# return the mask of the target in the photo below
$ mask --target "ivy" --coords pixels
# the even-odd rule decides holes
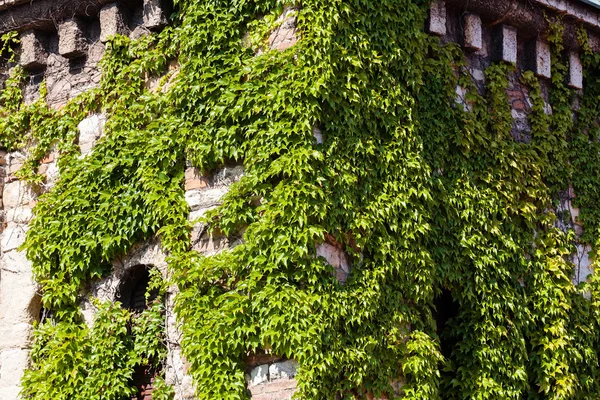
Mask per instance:
[[[150,365],[159,370],[164,360],[164,307],[159,300],[138,317],[112,303],[101,304],[92,328],[83,323],[78,309],[85,286],[110,274],[112,259],[126,253],[134,244],[158,235],[168,258],[171,280],[150,288],[177,286],[175,310],[181,323],[183,349],[200,399],[247,399],[244,358],[261,349],[299,362],[297,398],[519,399],[524,398],[583,399],[598,396],[599,288],[597,276],[578,286],[572,284],[574,245],[596,245],[600,227],[598,125],[599,57],[587,54],[584,92],[575,120],[571,107],[573,92],[567,88],[560,22],[551,24],[552,80],[547,100],[537,77],[529,71],[519,76],[514,65],[499,63],[487,67],[485,89],[474,86],[459,47],[443,44],[423,32],[428,1],[384,0],[374,3],[357,0],[307,0],[302,2],[270,0],[197,2],[178,0],[170,28],[134,41],[120,35],[110,39],[102,64],[103,76],[100,85],[56,111],[45,104],[44,89],[38,102],[25,106],[21,90],[24,72],[16,67],[0,96],[0,139],[9,150],[27,149],[28,160],[18,176],[42,191],[45,179],[37,173],[40,160],[50,151],[60,152],[60,178],[54,187],[39,198],[24,248],[42,289],[42,303],[54,316],[37,327],[31,367],[23,381],[23,397],[32,399],[127,398],[133,394],[132,375],[136,367]],[[243,243],[209,257],[192,250],[183,182],[187,162],[207,174],[224,165],[243,164],[244,176],[230,188],[221,205],[201,218],[214,235],[243,236]],[[529,90],[531,143],[520,143],[511,138],[512,119],[506,91],[510,79],[518,78]],[[101,112],[108,116],[104,134],[90,154],[78,156],[77,125],[85,116]],[[331,242],[345,251],[353,267],[345,285],[335,280],[333,268],[316,255],[319,244]],[[283,11],[296,20],[298,43],[283,51],[268,49],[268,37],[279,27]],[[559,206],[572,185],[586,232],[577,239]],[[459,312],[443,326],[436,326],[435,303],[442,292],[449,293]],[[160,375],[155,382],[155,398],[169,398],[174,393]],[[161,78],[158,89],[145,86],[148,77]],[[313,137],[316,126],[323,132],[323,143]],[[457,86],[466,96],[456,101]]]

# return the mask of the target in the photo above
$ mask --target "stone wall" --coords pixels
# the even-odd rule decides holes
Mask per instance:
[[[170,6],[160,0],[98,1],[0,0],[0,33],[17,28],[21,39],[18,62],[29,72],[25,98],[30,102],[37,98],[40,83],[46,78],[49,104],[58,108],[77,95],[99,83],[100,77],[98,66],[107,38],[117,33],[135,38],[166,25]],[[563,15],[567,30],[566,53],[570,65],[569,84],[578,91],[582,89],[582,69],[574,34],[574,25],[580,23],[587,27],[595,50],[600,50],[600,12],[575,0],[506,1],[502,0],[439,0],[433,2],[426,28],[430,33],[441,37],[442,41],[459,43],[463,47],[474,84],[483,92],[485,86],[484,69],[493,62],[501,60],[517,64],[519,71],[531,69],[542,79],[546,95],[551,76],[549,47],[544,36],[548,28],[542,13]],[[26,157],[26,152],[0,153],[0,192],[2,196],[0,217],[0,400],[18,399],[19,381],[28,365],[32,325],[40,316],[40,297],[37,284],[32,279],[31,264],[17,248],[23,243],[37,195],[14,175]],[[241,239],[209,236],[203,224],[196,222],[205,212],[219,205],[230,186],[243,175],[243,167],[231,165],[205,176],[189,165],[185,174],[185,196],[190,208],[189,219],[194,222],[192,238],[193,249],[209,255],[237,245]],[[127,254],[114,261],[112,275],[93,284],[81,307],[86,321],[92,324],[95,312],[90,297],[113,301],[119,297],[118,289],[128,272],[140,264],[157,268],[165,277],[169,274],[164,255],[157,238],[136,246]],[[290,399],[295,390],[296,362],[271,355],[248,354],[247,386],[254,400]],[[176,287],[167,292],[167,332],[168,340],[167,381],[175,387],[176,399],[193,399],[193,388],[180,347],[180,332],[172,308]],[[506,92],[511,101],[514,140],[528,142],[530,130],[527,119],[531,104],[527,90],[514,75]],[[280,17],[278,27],[270,36],[268,42],[271,49],[284,50],[299,41],[294,10],[287,7]],[[318,246],[316,257],[321,257],[335,268],[337,278],[344,283],[352,271],[349,258],[333,237]],[[105,115],[89,115],[79,125],[79,143],[82,157],[91,152],[103,135]],[[47,175],[43,191],[50,189],[58,177],[57,154],[52,152],[43,161],[39,171]],[[584,280],[590,272],[589,249],[580,248],[574,259],[578,267],[576,281]],[[577,219],[578,211],[570,205],[575,194],[571,191],[565,195],[564,208],[570,210],[576,230],[581,234],[583,230]],[[464,88],[457,87],[457,102],[468,108]],[[322,143],[322,132],[315,127],[314,136]],[[156,83],[149,81],[148,85],[151,89]],[[505,9],[508,2],[513,8]]]
[[[532,105],[528,88],[520,82],[519,77],[523,71],[533,71],[540,79],[546,114],[553,113],[548,98],[551,81],[551,63],[550,46],[547,40],[549,28],[546,16],[561,16],[565,31],[565,48],[563,57],[568,63],[568,85],[581,94],[583,90],[583,73],[579,46],[575,37],[576,28],[581,25],[587,30],[594,52],[600,52],[600,10],[578,1],[537,0],[530,2],[509,2],[497,0],[483,1],[437,0],[432,3],[426,29],[432,34],[440,37],[443,43],[453,42],[461,45],[467,60],[468,70],[475,85],[482,95],[485,90],[484,70],[494,62],[504,61],[516,65],[516,71],[510,78],[506,94],[511,106],[512,124],[512,135],[515,140],[527,143],[531,140],[531,129],[528,118]],[[560,196],[562,200],[556,213],[569,213],[572,219],[561,225],[563,229],[574,229],[578,237],[583,234],[584,228],[578,219],[579,211],[571,205],[576,194],[572,188]],[[584,282],[593,271],[590,253],[592,248],[578,245],[577,250],[572,256],[576,269],[573,279],[574,283]],[[457,102],[467,108],[471,107],[465,98],[465,89],[457,87]],[[575,114],[578,106],[575,102],[573,109]]]

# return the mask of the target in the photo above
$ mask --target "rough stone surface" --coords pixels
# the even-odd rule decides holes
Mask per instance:
[[[21,66],[28,70],[36,70],[44,68],[46,66],[48,55],[41,38],[43,37],[40,33],[33,30],[24,31],[20,36],[21,49],[20,60]]]
[[[15,208],[21,206],[30,206],[35,200],[36,196],[34,193],[27,185],[20,181],[14,181],[9,183],[4,186],[3,195],[3,201],[5,209],[10,209]]]
[[[483,46],[482,31],[482,26],[481,19],[478,15],[472,14],[467,14],[464,19],[464,44],[465,48],[472,50],[481,50]]]
[[[516,63],[517,61],[518,44],[517,41],[517,31],[514,27],[506,25],[502,25],[498,31],[499,51],[499,59],[506,62],[511,63]]]
[[[341,249],[328,243],[323,243],[318,245],[316,251],[318,257],[323,257],[335,270],[335,276],[341,283],[345,283],[351,271],[351,266],[347,254]]]
[[[20,381],[29,363],[29,355],[27,350],[23,349],[11,349],[0,352],[0,375],[3,379],[0,379],[0,394],[5,393],[6,395],[12,397],[0,397],[4,400],[14,400],[18,399],[15,395],[20,391]]]
[[[161,28],[167,25],[168,20],[167,19],[166,13],[164,8],[164,4],[162,0],[144,0],[143,7],[143,26],[148,29],[152,30]]]
[[[295,45],[298,40],[296,26],[296,18],[297,10],[292,7],[286,7],[281,15],[276,22],[279,26],[271,33],[268,40],[270,48],[282,51]]]
[[[185,172],[185,190],[187,191],[197,189],[202,189],[208,187],[209,183],[208,179],[200,174],[199,169],[192,167],[188,167]]]
[[[254,367],[246,377],[247,386],[251,394],[252,400],[276,400],[291,399],[297,388],[297,383],[295,379],[296,373],[298,366],[297,362],[293,360],[288,360],[284,361],[278,361],[268,364],[264,364]]]
[[[590,246],[576,245],[577,252],[573,256],[572,262],[575,264],[575,274],[573,278],[573,283],[576,284],[587,281],[588,276],[594,273],[593,265],[592,261],[590,257],[590,253],[592,250]]]
[[[568,82],[569,86],[575,89],[583,89],[583,68],[580,57],[579,57],[578,53],[574,52],[569,52],[569,80]]]
[[[109,37],[119,34],[128,35],[128,29],[127,20],[123,9],[120,4],[115,2],[102,7],[99,14],[100,24],[100,41],[104,43],[108,40]]]
[[[290,379],[296,377],[298,367],[298,363],[294,360],[289,360],[285,361],[272,363],[269,367],[269,380],[286,379]]]
[[[24,163],[26,159],[25,153],[18,151],[12,152],[7,154],[5,158],[6,163],[8,167],[7,170],[8,174],[11,175],[17,172],[21,168]]]
[[[77,19],[69,19],[59,24],[58,28],[59,44],[59,54],[64,57],[69,58],[73,58],[82,56],[86,54],[88,46],[83,29],[83,25],[81,21]]]
[[[536,39],[534,47],[534,60],[535,58],[534,70],[535,74],[540,77],[547,78],[551,78],[551,53],[549,44]]]
[[[250,373],[249,381],[248,382],[248,386],[250,387],[265,383],[269,380],[269,365],[261,365],[254,368]]]
[[[444,1],[440,0],[434,0],[431,5],[429,22],[428,31],[432,34],[436,35],[441,36],[445,35],[447,31],[446,26],[446,6]]]
[[[99,138],[103,135],[106,118],[103,114],[94,114],[84,119],[78,124],[79,136],[79,144],[82,155],[88,154],[93,148]]]
[[[3,252],[7,252],[16,249],[24,243],[28,226],[19,224],[10,223],[4,230],[0,236],[0,245]]]

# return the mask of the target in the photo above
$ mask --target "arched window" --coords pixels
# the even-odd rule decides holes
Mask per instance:
[[[139,314],[146,310],[151,302],[157,297],[158,292],[152,292],[149,297],[148,301],[146,301],[146,294],[150,280],[150,270],[153,266],[143,265],[139,265],[132,268],[121,282],[117,295],[117,300],[121,302],[123,308],[130,310],[135,314]],[[132,399],[139,400],[152,400],[153,383],[157,372],[152,366],[137,366],[133,375],[133,383],[138,389],[138,394]]]
[[[148,305],[145,296],[150,280],[150,272],[151,266],[143,265],[139,265],[132,268],[120,284],[117,296],[117,300],[122,303],[122,307],[130,310],[136,313],[140,313],[146,309]],[[149,300],[149,303],[157,297],[157,293],[151,293]]]

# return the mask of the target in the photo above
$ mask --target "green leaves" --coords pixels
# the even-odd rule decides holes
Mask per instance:
[[[289,2],[269,0],[200,2],[179,0],[174,26],[135,41],[116,35],[107,45],[101,85],[55,112],[41,100],[29,106],[22,105],[22,71],[16,68],[0,96],[0,139],[8,149],[28,147],[30,157],[18,177],[39,186],[38,163],[54,146],[61,154],[59,183],[40,199],[24,246],[43,291],[43,302],[56,317],[38,327],[32,365],[23,382],[25,398],[78,399],[101,393],[114,399],[130,396],[133,368],[149,364],[159,369],[165,359],[164,306],[159,300],[137,317],[112,304],[102,305],[92,329],[78,322],[77,308],[84,285],[111,273],[111,262],[137,243],[158,234],[168,257],[170,271],[179,290],[175,302],[183,336],[182,345],[200,399],[247,399],[244,357],[263,349],[300,362],[298,399],[378,397],[424,399],[590,398],[598,394],[598,279],[576,289],[570,282],[573,236],[556,228],[555,201],[572,182],[586,230],[582,243],[595,244],[600,226],[598,167],[598,61],[590,60],[578,121],[574,126],[570,108],[571,92],[565,87],[566,66],[559,61],[561,30],[553,27],[552,115],[548,115],[539,82],[531,72],[518,77],[513,65],[495,64],[487,68],[485,93],[473,83],[458,45],[445,45],[423,33],[427,1],[306,0],[291,14],[297,43],[284,51],[267,50],[270,32],[288,26],[279,17]],[[237,245],[209,257],[191,250],[183,184],[185,167],[190,163],[207,174],[224,165],[243,164],[244,175],[203,221],[214,236],[225,236]],[[511,136],[512,120],[506,89],[519,79],[530,88],[532,143],[516,143]],[[90,154],[79,158],[77,124],[90,113],[106,114],[105,134]],[[340,252],[352,269],[345,284],[336,281],[334,267],[316,255],[323,242]],[[443,289],[451,292],[459,313],[438,327],[432,311],[435,298]],[[160,376],[153,395],[162,400],[174,395]],[[146,83],[150,76],[170,83],[151,91]],[[153,278],[150,286],[164,295],[165,283]],[[456,100],[457,86],[464,99]]]

